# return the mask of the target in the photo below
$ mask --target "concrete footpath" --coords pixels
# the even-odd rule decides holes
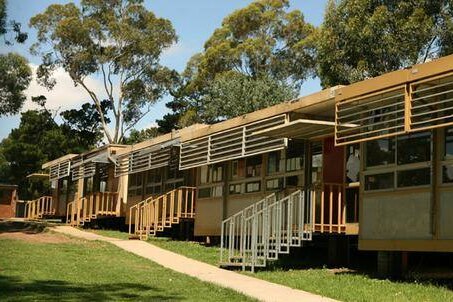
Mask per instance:
[[[88,240],[98,240],[108,242],[117,246],[125,250],[150,260],[170,269],[196,278],[200,280],[212,283],[227,288],[231,289],[262,301],[280,301],[284,302],[295,301],[305,301],[309,302],[322,301],[336,301],[331,299],[303,291],[280,285],[227,270],[223,269],[198,261],[183,256],[155,246],[147,242],[135,240],[124,240],[98,235],[93,233],[87,232],[68,226],[57,226],[51,229],[57,232]]]

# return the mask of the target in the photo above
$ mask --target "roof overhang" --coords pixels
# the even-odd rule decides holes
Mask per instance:
[[[51,161],[47,162],[42,165],[42,169],[46,169],[63,162],[68,161],[79,155],[80,154],[68,154],[66,155]]]
[[[253,133],[253,135],[270,137],[273,138],[281,138],[304,139],[313,139],[315,138],[334,134],[335,122],[331,121],[318,120],[312,119],[299,119],[280,125],[258,131]],[[347,125],[350,127],[355,127],[355,125]]]
[[[48,178],[49,176],[49,174],[47,173],[34,173],[27,175],[26,178],[31,179]]]

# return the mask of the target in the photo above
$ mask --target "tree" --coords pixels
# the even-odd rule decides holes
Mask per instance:
[[[34,191],[36,190],[26,176],[30,174],[41,170],[42,164],[49,161],[70,153],[80,153],[91,149],[100,141],[99,118],[95,116],[97,113],[91,105],[87,103],[82,105],[82,109],[77,111],[71,110],[60,113],[66,119],[64,124],[59,125],[54,121],[54,117],[49,110],[31,110],[22,113],[19,127],[12,130],[10,134],[0,144],[0,182],[7,182],[19,185],[19,193],[22,198],[30,198],[37,197]],[[86,129],[91,129],[95,133],[87,136]],[[104,108],[106,113],[108,108]],[[39,186],[43,188],[46,186]]]
[[[104,134],[110,143],[121,142],[125,133],[130,129],[150,111],[152,104],[161,98],[167,92],[168,86],[172,85],[176,77],[176,72],[160,65],[159,58],[163,50],[177,41],[176,35],[170,21],[157,17],[143,6],[143,0],[117,0],[113,1],[93,0],[82,0],[80,8],[72,3],[61,5],[51,5],[42,13],[31,18],[30,26],[36,29],[38,41],[31,48],[32,53],[43,58],[37,72],[39,83],[51,89],[55,84],[52,74],[56,68],[63,68],[70,76],[76,85],[85,90],[95,105],[100,117]],[[109,129],[101,107],[101,99],[109,100],[112,108],[114,129]],[[87,78],[96,74],[101,74],[104,91],[101,95],[88,85]],[[50,43],[51,49],[47,49]]]
[[[26,59],[19,55],[14,53],[9,53],[7,54],[0,54],[0,74],[2,75],[0,78],[0,116],[10,114],[17,114],[22,107],[26,99],[24,92],[28,87],[31,80],[31,70]]]
[[[132,129],[129,134],[129,136],[124,138],[123,140],[123,144],[134,144],[150,139],[157,137],[160,133],[157,127],[150,127],[150,128],[139,130]]]
[[[236,99],[228,97],[229,101],[234,99],[232,106],[246,110],[242,111],[237,110],[234,114],[242,114],[269,105],[269,98],[276,102],[281,101],[279,93],[283,90],[294,91],[299,91],[301,84],[314,73],[314,44],[311,36],[314,31],[314,27],[306,22],[302,14],[299,10],[288,11],[289,5],[289,0],[259,0],[253,2],[245,8],[237,10],[223,20],[221,27],[215,30],[213,34],[204,45],[204,51],[192,57],[180,79],[180,89],[173,95],[175,99],[168,106],[181,121],[186,113],[199,118],[198,122],[212,122],[212,116],[204,116],[206,102],[215,99],[220,89],[227,93],[227,89],[221,89],[219,85],[224,84],[230,86],[234,83],[255,81],[257,86],[265,82],[271,82],[279,87],[277,95],[270,95],[266,100],[258,99],[253,99],[254,105],[242,104],[253,100],[250,95]],[[229,81],[227,74],[233,74],[235,78]],[[213,91],[211,87],[212,82],[218,87]],[[231,93],[238,96],[238,90]],[[220,116],[229,114],[219,112]]]
[[[317,35],[317,54],[318,73],[323,87],[327,87],[342,84],[348,84],[368,78],[376,76],[444,55],[452,53],[453,49],[453,0],[423,0],[419,1],[375,0],[344,0],[338,1],[330,0],[326,8],[325,18]]]
[[[0,74],[2,75],[0,78],[0,116],[11,114],[17,114],[22,107],[26,99],[24,92],[29,86],[31,79],[31,70],[26,59],[19,55],[14,53],[8,53],[6,54],[0,54]],[[27,34],[22,32],[21,31],[21,24],[14,21],[7,21],[6,6],[6,0],[0,0],[0,37],[4,38],[5,44],[9,45],[11,42],[4,36],[11,30],[16,34],[15,39],[18,43],[23,43],[27,38]]]
[[[61,112],[60,115],[64,122],[62,126],[63,132],[72,137],[76,142],[77,146],[85,150],[88,150],[97,144],[101,142],[103,137],[101,125],[101,117],[97,109],[95,104],[85,103],[81,107],[81,109],[72,109]],[[110,120],[107,115],[108,111],[111,110],[111,103],[106,100],[102,100],[100,105],[106,124],[110,123]]]
[[[255,111],[264,107],[268,107],[279,103],[283,101],[292,99],[297,96],[297,91],[286,85],[283,85],[271,77],[262,77],[254,79],[240,73],[231,71],[223,73],[217,76],[208,89],[209,93],[206,96],[204,104],[204,116],[210,121],[216,122],[224,119],[228,119],[242,114]]]
[[[15,36],[14,40],[19,43],[23,43],[28,38],[28,34],[26,32],[22,32],[21,29],[21,24],[13,20],[8,21],[7,18],[7,1],[5,0],[0,0],[0,36],[3,36],[4,38],[5,43],[8,45],[12,44],[12,42],[4,36],[9,32],[13,32]]]

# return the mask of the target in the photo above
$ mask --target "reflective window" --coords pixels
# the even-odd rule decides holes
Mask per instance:
[[[373,140],[366,143],[366,166],[369,167],[384,165],[393,164],[395,161],[395,138],[385,138],[387,139]]]
[[[445,164],[443,167],[442,175],[443,181],[443,183],[453,183],[453,165],[451,164]]]
[[[246,159],[246,177],[253,177],[260,176],[261,174],[262,160],[262,156],[260,155],[256,156],[254,156]]]
[[[365,190],[375,190],[390,189],[394,188],[394,175],[393,171],[388,173],[384,173],[372,175],[366,175],[365,178]]]
[[[418,133],[407,136],[398,137],[397,156],[397,161],[398,165],[416,163],[430,161],[431,159],[431,133],[425,133]]]
[[[453,158],[453,128],[449,128],[445,130],[445,154],[444,154],[446,158]]]
[[[430,183],[431,176],[431,172],[430,168],[423,168],[419,169],[410,170],[402,171],[398,171],[397,173],[397,177],[398,187],[407,187],[416,186],[429,185]]]

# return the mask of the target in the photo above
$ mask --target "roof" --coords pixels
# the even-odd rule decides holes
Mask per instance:
[[[442,57],[430,62],[415,65],[409,68],[388,73],[374,78],[368,79],[339,88],[336,92],[335,98],[337,102],[382,90],[403,85],[407,83],[419,80],[439,74],[450,72],[453,68],[453,55]]]
[[[209,125],[201,124],[196,124],[177,130],[175,130],[169,133],[161,135],[156,137],[139,143],[126,146],[127,148],[121,150],[116,154],[121,154],[128,153],[133,151],[151,147],[156,146],[160,144],[164,144],[168,142],[174,141],[181,138],[182,136],[189,135],[194,132],[199,130],[206,129]]]
[[[42,169],[46,169],[50,167],[60,163],[63,162],[67,161],[79,155],[77,154],[68,154],[53,160],[45,163],[42,165]]]
[[[205,136],[228,129],[244,125],[267,118],[285,113],[296,112],[304,114],[317,115],[324,115],[328,111],[333,117],[335,101],[335,92],[340,86],[336,86],[318,92],[289,101],[285,102],[250,113],[220,122],[185,134],[180,137],[183,142]]]
[[[0,184],[0,189],[17,189],[18,187],[18,185],[7,184],[1,183]]]

